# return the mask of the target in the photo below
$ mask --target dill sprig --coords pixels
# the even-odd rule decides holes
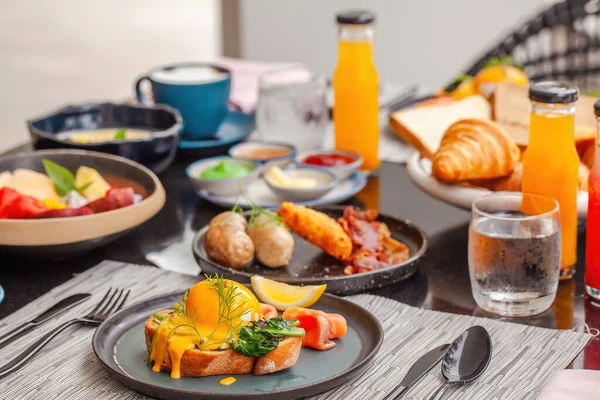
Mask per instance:
[[[189,288],[183,295],[181,300],[177,303],[175,303],[173,307],[175,314],[179,315],[180,316],[185,316],[187,315],[186,308],[186,304],[189,293]]]
[[[215,273],[214,277],[205,276],[212,288],[217,292],[218,300],[218,321],[212,333],[208,336],[206,341],[201,346],[202,351],[210,344],[211,346],[229,343],[239,332],[243,324],[241,317],[248,312],[245,301],[240,301],[238,298],[241,294],[234,285],[229,284],[227,280]],[[227,324],[227,330],[223,340],[211,342],[212,338],[223,323]],[[240,322],[235,322],[237,320]]]
[[[264,215],[268,218],[268,222],[272,222],[279,226],[286,228],[288,228],[283,221],[283,219],[276,214],[257,205],[250,199],[248,199],[251,209],[248,225],[248,229],[252,229],[257,227],[256,224],[256,220],[260,215]]]
[[[243,212],[243,208],[238,204],[238,202],[236,198],[236,202],[231,210],[232,213],[240,214],[240,216]]]

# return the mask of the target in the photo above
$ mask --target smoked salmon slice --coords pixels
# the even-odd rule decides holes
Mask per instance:
[[[278,317],[278,312],[276,308],[270,305],[264,303],[260,303],[262,311],[263,318],[266,320]]]
[[[300,322],[299,327],[305,328],[305,333],[302,344],[303,347],[310,347],[319,350],[327,350],[333,348],[336,344],[331,340],[339,338],[345,335],[347,331],[347,323],[344,317],[338,314],[329,314],[319,310],[297,307],[291,307],[286,310],[282,316],[285,320],[292,320],[296,319]]]

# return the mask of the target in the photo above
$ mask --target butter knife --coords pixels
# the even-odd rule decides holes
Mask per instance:
[[[91,296],[89,293],[80,293],[68,297],[60,301],[30,321],[20,325],[14,329],[0,337],[0,349],[11,343],[16,337],[25,333],[34,327],[39,325],[82,302]]]
[[[383,400],[396,400],[402,393],[408,389],[426,374],[431,369],[442,360],[448,349],[451,344],[444,344],[431,350],[419,358],[411,367],[403,379]]]

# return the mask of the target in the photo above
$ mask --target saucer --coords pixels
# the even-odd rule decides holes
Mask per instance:
[[[187,151],[194,152],[197,156],[199,152],[204,156],[222,154],[226,153],[231,146],[240,142],[249,136],[255,130],[255,119],[254,115],[250,115],[235,111],[229,111],[220,126],[218,131],[215,136],[203,139],[191,140],[182,138],[179,143],[179,149],[182,151]]]
[[[281,198],[271,191],[263,179],[252,181],[246,188],[246,196],[235,196],[237,195],[223,196],[215,195],[210,193],[206,190],[196,190],[198,196],[218,206],[225,208],[231,208],[236,204],[245,209],[249,209],[252,203],[263,208],[278,208],[282,202],[290,199]],[[364,188],[367,182],[367,178],[363,171],[357,171],[347,179],[337,184],[335,188],[322,197],[312,200],[300,201],[294,202],[297,204],[312,207],[340,203],[347,200],[355,195]]]

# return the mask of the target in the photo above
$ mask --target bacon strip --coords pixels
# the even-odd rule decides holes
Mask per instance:
[[[409,258],[408,248],[403,244],[391,238],[391,234],[386,224],[381,222],[376,221],[378,214],[376,210],[370,210],[360,211],[356,210],[351,206],[344,208],[344,216],[338,220],[338,222],[350,238],[353,245],[353,250],[351,255],[347,261],[349,265],[344,269],[344,273],[348,275],[356,273],[365,272],[383,268],[389,265],[402,262]]]

